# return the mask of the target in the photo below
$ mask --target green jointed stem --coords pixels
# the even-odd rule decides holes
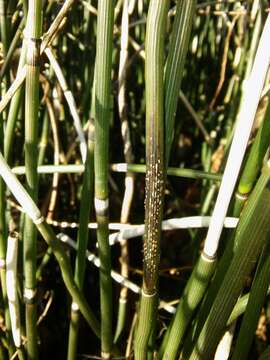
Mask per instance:
[[[150,0],[147,22],[146,35],[146,51],[145,74],[146,98],[146,178],[145,211],[145,224],[146,228],[143,249],[144,253],[143,264],[143,288],[139,313],[139,322],[135,340],[135,359],[146,359],[148,342],[157,316],[156,305],[158,275],[159,271],[161,223],[163,212],[164,188],[164,103],[163,80],[164,46],[165,27],[169,2],[164,0]]]
[[[234,216],[238,217],[247,198],[249,193],[252,189],[262,165],[265,154],[269,145],[270,129],[270,102],[268,102],[267,110],[266,110],[263,121],[257,133],[246,161],[245,166],[240,179],[237,192],[235,198],[235,202],[234,206],[233,215]]]
[[[240,179],[238,190],[241,194],[246,194],[250,192],[261,168],[264,156],[269,145],[270,129],[270,101],[269,103],[264,118],[263,122],[258,131],[253,144],[250,152],[243,172]]]
[[[8,49],[7,56],[6,54],[5,60],[1,68],[0,73],[0,80],[2,80],[2,79],[5,74],[9,64],[15,51],[25,26],[25,15],[21,20],[21,21],[18,27],[10,45]]]
[[[243,295],[237,302],[227,322],[227,326],[231,325],[237,318],[245,312],[249,299],[250,293],[246,293],[248,294]],[[270,287],[268,287],[267,294],[268,296],[270,293]]]
[[[37,156],[37,137],[38,119],[39,97],[39,74],[40,52],[40,39],[42,28],[42,4],[41,0],[29,0],[28,5],[28,10],[26,34],[26,44],[27,48],[26,57],[26,66],[25,103],[25,159],[27,188],[31,197],[36,201],[38,194]],[[26,216],[25,220],[23,237],[25,282],[24,286],[26,307],[26,325],[27,347],[27,353],[28,359],[34,360],[38,358],[37,329],[36,298],[35,300],[36,284],[36,247],[37,235],[35,226],[30,218]]]
[[[156,293],[152,295],[148,295],[142,292],[140,300],[140,309],[138,321],[138,326],[136,330],[135,349],[135,360],[147,360],[147,353],[149,349],[148,346],[150,337],[154,327],[154,323],[157,311],[158,298]]]
[[[73,301],[77,303],[82,314],[95,334],[100,338],[100,326],[93,313],[89,307],[83,294],[78,288],[74,280],[70,263],[64,248],[60,240],[55,235],[51,228],[45,221],[35,203],[30,196],[11,171],[0,152],[0,174],[15,197],[24,210],[33,221],[49,247],[51,248],[60,268],[63,280],[67,289],[72,297]]]
[[[9,311],[7,302],[6,281],[5,275],[6,275],[5,259],[6,255],[6,243],[7,235],[6,212],[6,205],[5,192],[6,188],[4,183],[2,179],[0,179],[0,255],[1,265],[0,270],[1,286],[3,301],[4,303],[5,321],[7,328],[7,335],[9,346],[9,356],[12,349],[10,346],[10,322]],[[7,21],[7,15],[6,10],[7,2],[3,0],[0,0],[0,26],[2,49],[4,60],[6,56],[9,44],[9,40],[8,31],[9,27]],[[0,149],[2,152],[4,145],[4,133],[3,114],[1,114],[0,121],[1,121],[0,128]],[[3,96],[4,92],[1,85],[1,96]]]
[[[165,146],[166,152],[166,166],[168,165],[170,153],[174,132],[174,124],[179,92],[183,75],[183,71],[186,58],[194,15],[197,1],[195,0],[186,0],[184,1],[177,1],[175,18],[173,28],[168,57],[166,65],[165,76],[165,116],[166,142]]]
[[[244,313],[247,306],[248,301],[249,297],[249,293],[244,295],[237,301],[237,302],[235,305],[233,310],[227,322],[227,326],[230,326],[238,317]]]
[[[92,329],[95,334],[100,338],[100,326],[95,316],[89,307],[85,298],[81,290],[77,286],[73,278],[72,271],[69,260],[61,243],[59,239],[57,239],[54,233],[50,227],[44,222],[36,225],[39,231],[47,243],[51,248],[59,264],[62,276],[67,289],[72,297],[73,301],[77,304],[82,314]]]
[[[97,44],[95,70],[96,75],[95,82],[95,154],[94,158],[95,174],[95,201],[96,217],[98,225],[97,236],[99,246],[100,268],[100,290],[101,312],[101,346],[102,356],[106,358],[110,357],[113,339],[112,336],[112,285],[110,273],[111,271],[111,255],[108,237],[109,233],[108,228],[109,217],[108,212],[108,174],[109,166],[108,162],[109,144],[109,125],[111,100],[111,87],[112,53],[113,28],[114,16],[114,1],[110,0],[98,0],[98,7],[97,30]]]
[[[7,17],[7,2],[4,0],[0,0],[0,24],[1,36],[1,40],[3,47],[4,58],[5,57],[6,57],[8,51],[9,43],[9,25],[8,21],[11,19]]]
[[[2,298],[3,303],[4,307],[5,320],[5,324],[7,331],[6,333],[9,347],[9,356],[14,349],[12,345],[13,342],[11,332],[11,327],[9,311],[7,298],[6,277],[6,261],[7,237],[6,211],[6,187],[4,182],[2,178],[0,180],[0,260],[1,264],[0,269],[0,274]],[[4,139],[3,132],[3,122],[1,122],[0,127],[0,143],[1,141],[0,147],[2,150],[3,146],[2,140]]]
[[[5,132],[4,147],[4,154],[5,158],[8,162],[9,164],[11,156],[11,152],[13,147],[15,132],[15,130],[14,132],[16,120],[17,120],[20,107],[22,100],[23,89],[21,86],[14,95],[11,101],[11,102],[8,115],[6,128]],[[18,72],[22,69],[25,63],[26,49],[26,43],[24,40],[23,44],[18,67]]]
[[[161,357],[163,354],[163,359],[172,360],[177,357],[178,350],[186,331],[187,327],[191,321],[195,310],[199,304],[205,292],[216,266],[215,260],[209,259],[202,253],[191,275],[182,295],[175,314],[172,325],[170,325],[169,332],[169,336],[165,345],[162,344],[162,348],[165,348],[164,354],[159,353]]]
[[[240,331],[238,335],[236,344],[233,355],[232,360],[243,360],[248,358],[248,354],[252,344],[253,339],[257,326],[262,307],[266,297],[268,288],[270,281],[270,246],[269,241],[264,248],[262,253],[260,259],[252,285],[247,306],[241,325]]]
[[[270,129],[269,116],[269,105],[264,118],[264,120],[257,134],[248,157],[239,183],[234,206],[233,215],[238,218],[239,216],[257,177],[262,165],[263,159],[267,149]],[[217,271],[209,290],[204,303],[199,313],[197,323],[195,335],[195,339],[197,338],[198,334],[201,330],[215,296],[221,284],[225,272],[229,266],[232,259],[232,255],[236,245],[234,242],[234,237],[232,233],[229,237],[227,242],[225,251],[218,265]]]
[[[89,134],[89,145],[88,152],[85,164],[85,173],[84,171],[82,190],[81,197],[81,201],[79,227],[77,240],[78,246],[75,268],[74,280],[80,290],[83,290],[84,277],[86,263],[85,254],[87,249],[89,229],[88,228],[89,217],[93,198],[93,183],[94,179],[93,175],[94,146],[94,133],[93,124],[91,124]],[[68,360],[76,359],[79,324],[79,316],[78,311],[73,305],[71,311],[71,322],[69,330]]]
[[[2,151],[2,147],[6,158],[9,162],[13,141],[14,135],[14,125],[11,130],[11,117],[13,121],[13,125],[15,124],[15,120],[18,114],[19,104],[17,106],[17,113],[16,111],[16,107],[14,108],[15,99],[12,99],[6,125],[5,132],[5,136],[0,137],[5,141],[1,146]],[[6,187],[1,178],[0,183],[0,200],[1,204],[0,215],[1,216],[0,223],[0,248],[1,246],[0,255],[0,259],[5,261],[6,251],[6,240],[7,236],[6,221],[5,215],[6,211]],[[1,272],[1,281],[3,297],[3,300],[5,304],[5,319],[7,330],[8,341],[10,345],[13,343],[10,326],[10,318],[9,311],[7,303],[6,290],[6,273],[5,266],[0,270]],[[9,351],[10,357],[14,351],[14,347],[9,345]],[[21,89],[19,89],[18,93],[13,97],[17,98],[20,91],[21,93]],[[9,58],[5,58],[5,64],[7,64]],[[22,57],[24,57],[25,51],[22,50]],[[3,69],[4,65],[1,70],[1,74],[3,74]],[[8,54],[12,54],[9,48]],[[21,64],[21,57],[20,61]]]
[[[121,123],[121,130],[124,148],[123,146],[125,161],[127,163],[132,163],[134,160],[131,141],[131,137],[129,123],[128,119],[127,98],[126,90],[127,86],[126,82],[127,76],[128,50],[129,22],[129,0],[124,0],[122,8],[121,31],[121,46],[119,62],[118,81],[119,81],[118,96],[118,104],[119,116]],[[122,285],[120,292],[118,304],[118,311],[116,328],[114,338],[114,344],[118,341],[121,336],[125,326],[128,303],[128,288]],[[121,223],[127,223],[129,218],[134,191],[134,174],[128,171],[125,176],[125,189],[122,202],[121,213],[121,217],[120,219]],[[129,261],[128,240],[123,238],[120,244],[121,250],[121,275],[127,278],[129,277]]]
[[[4,156],[9,163],[11,160],[11,153],[13,146],[14,139],[15,133],[14,129],[18,114],[21,103],[23,90],[21,86],[13,97],[10,105],[5,132],[4,143]],[[18,68],[18,71],[24,64],[25,60],[26,46],[23,46]],[[6,296],[5,281],[5,270],[3,269],[4,273],[1,280],[2,286],[3,296],[4,300]],[[9,317],[9,313],[8,308],[5,312],[6,324],[8,332],[10,328],[9,324],[10,322]],[[6,189],[1,179],[0,181],[1,191],[3,191],[3,196]],[[5,255],[6,251],[4,251],[4,259]],[[2,198],[1,196],[0,194],[0,198]],[[0,213],[2,213],[1,211],[0,209]],[[1,254],[0,258],[2,258]]]
[[[268,236],[270,228],[269,216],[270,204],[270,189],[269,185],[270,171],[270,167],[266,165],[255,187],[243,212],[237,229],[235,242],[237,243],[236,252],[229,267],[209,313],[208,317],[199,336],[198,340],[193,349],[190,359],[207,359],[211,358],[221,337],[226,325],[227,321],[240,294],[246,278],[254,266],[258,256]]]
[[[220,181],[223,175],[196,170],[183,168],[169,167],[167,170],[167,175],[175,176],[179,177],[195,179],[206,179],[214,181]],[[48,165],[38,166],[38,174],[52,174],[56,172],[61,173],[82,173],[84,170],[84,165],[70,164],[66,165]],[[112,171],[119,172],[125,172],[146,173],[146,166],[142,164],[112,164],[111,167]],[[20,175],[25,174],[25,167],[21,166],[16,166],[11,170],[16,174]]]

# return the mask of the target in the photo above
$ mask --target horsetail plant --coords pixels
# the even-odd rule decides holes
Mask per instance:
[[[134,158],[132,149],[130,131],[127,114],[126,83],[127,72],[128,54],[129,17],[129,0],[124,0],[123,4],[121,26],[121,47],[119,63],[119,72],[118,77],[119,81],[118,102],[119,115],[121,122],[121,129],[124,146],[124,156],[127,164],[132,163]],[[125,189],[121,212],[121,223],[127,223],[129,218],[134,190],[134,174],[131,172],[127,172],[125,178]],[[123,331],[126,319],[128,289],[124,287],[120,291],[118,310],[118,316],[114,339],[114,343],[116,344]],[[121,248],[121,274],[128,279],[128,246],[127,239],[123,238],[120,244]]]
[[[242,174],[241,175],[239,183],[237,192],[235,196],[234,213],[235,216],[239,216],[239,214],[245,201],[247,198],[249,193],[252,189],[262,165],[262,162],[265,155],[268,147],[268,143],[270,135],[270,104],[269,99],[267,99],[268,103],[266,112],[265,113],[263,121],[256,135],[254,142],[252,146],[247,160]]]
[[[270,248],[269,243],[266,243],[263,250],[259,260],[255,275],[250,292],[248,301],[245,313],[243,318],[233,354],[232,359],[246,359],[252,344],[253,336],[256,330],[257,325],[262,307],[266,297],[269,285],[270,271],[270,259],[269,252]]]
[[[200,302],[203,296],[214,271],[215,267],[218,245],[223,226],[224,220],[240,169],[252,126],[264,83],[269,65],[269,50],[265,47],[269,34],[269,19],[261,37],[250,78],[247,85],[244,99],[235,132],[218,195],[211,219],[205,242],[203,251],[184,292],[184,296],[178,306],[178,310],[174,319],[174,324],[172,329],[167,330],[170,332],[169,339],[165,348],[164,359],[175,358],[181,341],[187,326],[191,319],[193,312]],[[201,285],[200,287],[194,279],[200,279]],[[183,318],[180,327],[178,320]]]
[[[101,336],[101,349],[102,357],[106,359],[111,357],[113,339],[112,336],[112,286],[110,274],[111,270],[111,254],[108,239],[109,206],[108,191],[108,174],[109,166],[108,162],[109,144],[109,128],[111,97],[111,81],[112,59],[113,24],[114,14],[114,1],[110,0],[98,0],[98,7],[97,30],[97,43],[95,67],[95,123],[95,146],[94,157],[95,179],[95,207],[97,222],[98,223],[97,236],[99,248],[100,266],[100,282]]]
[[[39,0],[29,0],[28,5],[28,11],[26,29],[26,72],[25,95],[25,160],[27,188],[35,202],[38,196],[37,154],[38,120],[39,98],[39,77],[40,55],[40,40],[42,29],[42,2]],[[38,359],[37,323],[36,294],[36,266],[37,256],[36,258],[37,236],[35,226],[30,218],[26,215],[24,226],[23,242],[24,258],[24,270],[25,276],[24,293],[26,316],[27,353],[28,359]]]
[[[173,139],[175,116],[178,99],[178,94],[180,89],[183,76],[183,71],[189,44],[192,26],[197,0],[188,0],[184,1],[178,1],[176,7],[176,11],[171,38],[170,46],[165,71],[165,111],[166,137],[165,135],[166,143],[165,149],[166,153],[166,166],[168,166],[171,147]]]
[[[160,247],[161,224],[163,212],[164,184],[165,177],[164,168],[164,101],[163,78],[164,50],[164,42],[166,19],[169,2],[162,0],[151,0],[149,6],[147,19],[146,38],[145,84],[146,86],[146,185],[145,192],[145,225],[146,227],[143,248],[144,259],[143,260],[143,283],[140,301],[139,317],[134,346],[136,360],[147,358],[148,344],[150,337],[155,326],[158,298],[158,275],[159,269]]]
[[[37,359],[39,351],[42,357],[61,357],[64,352],[70,360],[80,356],[93,358],[99,353],[104,360],[116,356],[139,359],[221,359],[269,358],[269,349],[265,340],[257,342],[260,336],[268,340],[269,332],[269,206],[270,192],[269,127],[270,52],[268,44],[270,23],[266,1],[127,0],[65,1],[16,0],[0,1],[0,78],[1,82],[0,169],[0,359]],[[139,236],[143,238],[143,270],[140,265]],[[96,216],[91,223],[91,206],[95,204]],[[256,331],[266,317],[266,330]],[[26,179],[24,188],[14,174]],[[51,324],[56,319],[59,337]],[[42,11],[46,30],[42,35]],[[98,243],[88,242],[90,235]]]
[[[212,306],[209,314],[197,341],[189,358],[193,360],[198,359],[207,359],[213,356],[214,351],[223,332],[230,314],[243,288],[245,278],[250,272],[254,266],[258,256],[268,237],[270,226],[267,210],[269,206],[270,194],[269,187],[270,169],[269,162],[263,169],[262,174],[256,185],[244,210],[237,229],[235,241],[238,245],[234,256]],[[254,217],[256,217],[256,225],[254,228]]]
[[[93,331],[100,338],[100,325],[89,307],[85,298],[81,291],[78,288],[73,278],[72,272],[69,260],[61,243],[45,220],[37,206],[29,194],[24,188],[12,172],[4,159],[2,154],[0,152],[0,175],[8,186],[10,190],[21,206],[23,210],[32,221],[33,222],[44,239],[51,248],[58,262],[64,282],[74,302],[76,302],[82,314]]]
[[[52,48],[46,48],[44,51],[48,58],[57,78],[61,87],[67,102],[74,121],[74,126],[77,132],[80,143],[80,147],[83,164],[86,160],[87,146],[83,131],[82,126],[78,112],[76,108],[76,104],[72,93],[69,89],[66,81],[62,72],[61,68],[58,63],[51,49]]]
[[[89,127],[88,142],[88,150],[85,163],[85,170],[83,180],[81,198],[80,219],[78,233],[78,248],[75,266],[75,272],[74,279],[79,289],[82,290],[83,288],[85,269],[85,256],[88,240],[88,222],[91,209],[91,205],[93,198],[93,189],[94,175],[93,171],[94,155],[94,125],[91,123]],[[69,333],[68,360],[76,359],[78,337],[79,325],[79,320],[78,305],[73,301],[71,308],[71,317]]]
[[[214,173],[211,173],[193,169],[182,168],[172,167],[168,167],[167,170],[167,174],[171,176],[181,177],[189,179],[195,179],[197,180],[202,179],[206,179],[218,182],[222,179],[222,175]],[[82,173],[84,170],[84,165],[73,164],[61,165],[39,165],[37,170],[39,174],[52,174],[57,172],[62,174],[67,173]],[[119,163],[111,164],[111,170],[114,172],[129,172],[140,173],[144,174],[146,171],[146,166],[142,164],[135,164]],[[25,174],[25,166],[17,166],[12,169],[13,174],[21,175]]]

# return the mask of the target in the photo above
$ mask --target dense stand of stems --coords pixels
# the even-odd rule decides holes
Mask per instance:
[[[45,221],[40,211],[30,195],[24,188],[12,172],[4,159],[2,154],[0,152],[0,174],[14,196],[22,207],[23,210],[35,225],[52,251],[58,262],[65,285],[73,300],[78,306],[82,314],[95,334],[100,338],[100,325],[92,311],[89,307],[85,298],[81,290],[79,290],[74,280],[69,260],[67,255],[59,239],[55,235],[53,231]]]
[[[247,305],[243,318],[240,329],[237,339],[232,358],[234,360],[243,360],[248,358],[248,354],[251,348],[253,339],[258,323],[261,312],[262,307],[264,303],[267,293],[269,284],[270,272],[270,248],[269,243],[265,245],[259,261],[258,265],[253,282],[251,288]]]
[[[127,358],[144,359],[206,359],[217,357],[228,328],[233,326],[234,337],[223,356],[239,359],[248,358],[261,310],[269,310],[265,300],[269,291],[269,245],[270,160],[267,162],[270,128],[269,122],[270,110],[269,100],[270,58],[269,46],[270,18],[269,14],[261,36],[267,1],[252,0],[246,8],[240,1],[210,1],[182,0],[171,2],[167,0],[110,0],[82,1],[71,13],[70,8],[75,0],[65,0],[56,16],[55,1],[27,0],[0,0],[1,69],[0,136],[0,267],[1,292],[0,311],[5,318],[0,335],[0,358],[24,360],[25,348],[29,360],[38,359],[36,282],[45,278],[51,256],[55,255],[65,286],[72,298],[70,316],[62,313],[61,319],[69,317],[70,322],[67,357],[72,360],[77,356],[81,314],[101,342],[101,358],[107,359],[120,354],[114,344],[119,345]],[[158,299],[159,280],[162,292],[168,268],[160,271],[160,236],[164,229],[164,239],[177,236],[176,229],[183,229],[190,241],[184,248],[180,238],[181,254],[172,272],[182,271],[182,259],[189,265],[197,260],[176,305]],[[83,289],[86,259],[99,268],[100,314],[96,317],[86,302]],[[132,250],[137,241],[127,240],[144,235],[143,274],[142,288],[130,280],[127,242]],[[124,336],[127,329],[127,288],[141,298],[130,329],[126,350]],[[146,173],[145,202],[145,224],[138,225],[142,204],[134,203],[135,213],[129,213],[133,194],[140,199],[143,195],[143,175],[138,175],[136,183],[134,173]],[[113,336],[113,310],[112,279],[120,296],[116,329]],[[37,270],[37,229],[49,245],[44,256],[40,241],[41,258]],[[116,253],[121,243],[121,274],[111,268],[111,252]],[[45,61],[40,74],[40,56],[44,51],[57,74],[58,83],[51,82],[51,69]],[[97,254],[87,250],[88,233],[97,230]],[[172,318],[163,320],[169,328],[161,332],[157,309],[164,309]],[[68,232],[77,231],[77,243],[61,231],[56,237],[49,224]],[[170,240],[166,245],[164,267],[170,262],[175,243]],[[38,178],[44,188],[50,181],[48,174],[53,174],[49,197],[38,191]],[[66,253],[68,246],[78,250],[74,270]],[[179,186],[184,201],[179,201],[178,185],[183,179],[167,178],[167,174],[187,178],[185,187]],[[14,229],[19,232],[18,265],[12,239]],[[89,222],[94,187],[96,222]],[[119,129],[118,118],[121,122],[122,140],[118,130],[110,134],[113,141],[109,147],[109,125]],[[14,174],[26,174],[26,191]],[[180,122],[175,120],[179,94],[185,109],[179,107]],[[20,310],[16,290],[22,301],[22,284],[24,288],[25,307]],[[48,31],[42,36],[42,9],[46,25],[52,21]],[[40,318],[51,318],[50,300]],[[113,206],[112,218],[109,217],[109,182],[113,190],[110,195]],[[79,221],[73,218],[76,202],[80,201]],[[84,138],[90,123],[90,145],[88,149]],[[166,29],[168,41],[166,62],[163,48]],[[164,192],[166,196],[166,220],[162,221]],[[115,155],[115,148],[123,143],[124,154]],[[209,227],[205,242],[201,236],[203,227]],[[220,191],[213,209],[213,199],[221,181]],[[260,359],[268,359],[269,347],[261,355]],[[168,167],[171,149],[173,153],[172,162],[175,167]],[[240,326],[235,327],[235,320],[243,314]],[[146,137],[143,133],[145,107],[146,111]],[[45,93],[40,104],[40,82]],[[88,118],[90,95],[92,99],[90,122]],[[190,115],[197,123],[187,127]],[[61,56],[61,66],[57,63],[54,52]],[[27,325],[19,325],[19,312]],[[50,136],[49,117],[52,125],[53,145]],[[113,161],[126,162],[109,164],[109,151]],[[46,291],[47,283],[41,282],[41,289]],[[63,102],[62,95],[66,98],[70,112]],[[120,223],[116,223],[118,214],[121,205]],[[15,166],[21,163],[25,154],[25,166]],[[59,116],[59,134],[55,127]],[[161,347],[156,349],[158,334]],[[79,139],[81,156],[76,148]],[[214,81],[208,82],[212,70]],[[48,165],[53,156],[55,165]],[[39,109],[43,121],[38,121]],[[119,172],[125,173],[125,185],[122,176]],[[146,158],[142,152],[146,144]],[[114,102],[119,108],[112,110]],[[96,49],[96,61],[92,55]],[[119,63],[118,80],[116,72]]]
[[[244,285],[244,281],[255,265],[257,258],[263,247],[267,238],[270,227],[267,211],[269,205],[270,193],[269,188],[270,168],[268,163],[264,168],[261,176],[257,183],[243,212],[237,229],[235,242],[238,243],[237,249],[212,306],[206,321],[190,356],[190,359],[210,359],[214,352],[226,325],[227,321]],[[256,220],[256,225],[253,224]]]

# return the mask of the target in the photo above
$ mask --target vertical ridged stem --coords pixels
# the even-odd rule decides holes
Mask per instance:
[[[9,41],[9,28],[8,23],[7,10],[6,6],[8,1],[2,0],[0,2],[0,24],[1,36],[1,40],[3,47],[4,58],[5,58],[8,51]]]
[[[98,7],[97,30],[97,47],[95,69],[96,73],[95,90],[95,150],[94,155],[95,177],[95,205],[97,224],[98,222],[97,236],[99,248],[100,266],[100,291],[101,313],[101,356],[106,359],[110,357],[112,346],[112,284],[110,275],[111,269],[111,253],[108,238],[109,205],[108,196],[108,166],[109,144],[109,128],[111,97],[111,81],[112,59],[113,24],[114,16],[114,1],[110,0],[98,0]]]
[[[51,228],[44,220],[39,209],[29,194],[20,183],[9,167],[4,159],[2,154],[0,152],[0,174],[14,196],[22,207],[27,216],[32,219],[32,220],[48,245],[52,250],[55,257],[58,262],[61,271],[62,277],[66,287],[73,299],[73,301],[77,303],[82,314],[95,334],[100,338],[100,326],[93,313],[89,307],[83,294],[78,288],[74,281],[69,260],[63,247],[59,239],[55,235]]]
[[[256,331],[257,326],[261,311],[263,305],[266,297],[268,288],[270,281],[270,247],[269,243],[265,246],[261,255],[252,285],[250,292],[247,306],[241,325],[240,331],[238,335],[232,358],[232,360],[243,360],[248,358],[248,353],[251,348],[254,335]]]
[[[13,56],[16,49],[24,28],[25,26],[25,24],[26,16],[24,16],[21,21],[18,27],[10,45],[4,62],[1,68],[0,73],[0,79],[1,81],[6,72]]]
[[[27,188],[32,198],[36,201],[38,192],[37,159],[37,135],[38,119],[39,97],[39,73],[40,51],[40,39],[42,28],[42,7],[41,0],[29,0],[28,5],[28,12],[26,32],[26,42],[27,46],[26,61],[26,67],[25,104],[25,159]],[[36,295],[36,247],[37,235],[35,226],[30,218],[27,215],[25,219],[23,239],[24,253],[24,272],[25,276],[24,293],[26,308],[26,325],[27,347],[27,358],[33,360],[38,358],[37,332]]]
[[[22,101],[23,87],[20,87],[17,91],[12,98],[10,106],[8,115],[6,128],[5,132],[4,147],[4,153],[5,157],[8,162],[9,163],[11,159],[11,152],[13,147],[15,131],[14,130],[20,107]],[[23,41],[22,49],[21,53],[17,72],[19,73],[23,67],[25,63],[26,49],[26,41]]]
[[[10,40],[10,24],[11,22],[9,16],[8,18],[7,10],[7,6],[8,2],[4,0],[0,0],[0,27],[1,37],[2,49],[4,58],[5,60],[8,52],[8,51]],[[4,82],[4,88],[2,83],[1,86],[3,88],[5,93],[5,87],[9,87],[9,77],[7,74],[2,81]],[[3,96],[2,89],[1,90],[1,96]]]
[[[164,99],[163,81],[164,61],[164,41],[167,13],[169,2],[162,0],[151,0],[149,6],[147,21],[146,36],[146,51],[145,74],[146,98],[146,170],[145,205],[145,234],[143,248],[143,289],[140,304],[138,326],[135,339],[135,359],[146,359],[148,342],[157,316],[157,291],[160,256],[160,244],[161,226],[163,211],[164,189]]]
[[[255,187],[243,212],[237,229],[235,241],[238,244],[236,252],[228,269],[210,311],[197,342],[189,359],[207,359],[211,358],[221,337],[226,325],[227,321],[242,290],[245,279],[253,268],[265,242],[267,240],[270,228],[269,218],[270,202],[270,189],[269,185],[270,171],[269,165],[267,163]]]
[[[170,153],[174,132],[175,115],[177,107],[179,92],[183,75],[183,71],[189,44],[193,20],[197,1],[195,0],[187,0],[183,1],[177,1],[175,18],[172,33],[172,38],[170,44],[168,57],[166,65],[165,76],[165,116],[166,142],[165,146],[166,156],[166,166],[168,165]]]
[[[238,191],[241,192],[235,206],[234,213],[237,217],[240,213],[243,205],[247,198],[246,196],[252,188],[253,184],[256,179],[260,164],[264,155],[263,154],[265,147],[264,140],[265,142],[267,138],[268,126],[267,122],[263,124],[264,130],[262,134],[260,129],[246,164],[242,175],[240,179]],[[228,267],[232,259],[233,249],[235,247],[233,234],[227,243],[226,249],[218,265],[218,268],[203,305],[198,314],[197,319],[198,319],[196,329],[195,335],[193,338],[195,342],[201,330],[204,324],[218,290],[221,286],[221,282]],[[252,72],[260,71],[262,62],[270,56],[261,54],[263,50],[269,49],[263,45],[263,41],[266,41],[268,31],[265,25],[265,34],[261,36],[261,44],[256,54],[257,60],[253,67]],[[251,104],[253,100],[252,96],[247,91],[245,102]],[[258,30],[254,29],[252,41],[256,38],[256,44],[259,35]],[[264,78],[268,67],[264,66],[264,73],[259,76],[265,75],[261,78],[262,88]],[[257,100],[259,103],[260,91],[258,91]],[[250,110],[251,106],[246,105],[245,109]],[[243,116],[243,123],[246,122],[246,116]],[[224,185],[224,189],[228,184],[225,180]],[[268,30],[270,23],[268,18]],[[238,143],[237,141],[234,146],[237,147]],[[265,133],[266,137],[265,140],[263,138]],[[258,61],[260,56],[262,61]],[[251,82],[252,87],[255,82]],[[237,153],[239,149],[236,149],[235,153]],[[242,128],[237,129],[241,132]],[[217,210],[218,216],[220,216],[220,214]],[[256,47],[254,47],[253,52],[255,51]],[[236,160],[232,159],[232,163]],[[247,61],[250,61],[249,56]],[[249,91],[253,90],[250,87]],[[254,54],[252,52],[252,59]],[[244,107],[242,111],[244,114]],[[252,111],[256,111],[256,107],[255,109]]]
[[[215,260],[208,258],[202,253],[196,264],[191,276],[190,277],[182,295],[179,303],[177,307],[176,313],[170,326],[168,339],[165,339],[167,344],[162,344],[160,354],[158,355],[163,356],[163,359],[172,360],[177,357],[178,350],[192,317],[204,294],[207,288],[209,281],[215,269]],[[164,355],[163,352],[163,348],[165,348]]]
[[[5,311],[5,321],[7,329],[7,337],[9,341],[9,356],[13,350],[11,334],[10,329],[11,331],[10,318],[7,303],[6,276],[5,259],[6,253],[7,239],[6,216],[6,201],[5,197],[6,189],[5,185],[0,178],[0,249],[0,259],[1,263],[0,270],[1,285]],[[0,23],[1,39],[3,56],[5,61],[8,52],[9,44],[9,24],[10,20],[7,15],[7,1],[1,0],[0,3]],[[0,131],[1,141],[0,150],[2,151],[5,145],[3,125],[3,114],[1,114],[0,122],[1,120]],[[1,96],[3,96],[8,85],[9,76],[5,76],[1,82]],[[4,87],[2,83],[2,81],[4,83]]]
[[[7,236],[6,211],[6,188],[5,184],[1,178],[0,180],[0,274],[2,297],[4,307],[5,321],[5,325],[7,329],[7,339],[9,343],[12,342],[11,335],[11,327],[10,318],[7,299],[6,276],[6,264],[5,257],[6,259],[7,240]],[[1,121],[0,128],[0,149],[2,150],[4,144],[3,143],[4,136],[3,131],[3,123],[1,118],[0,121]],[[12,345],[9,350],[10,354],[12,351]]]
[[[235,197],[234,212],[234,216],[238,217],[250,191],[251,191],[262,165],[263,159],[267,150],[269,144],[270,128],[270,100],[268,104],[264,119],[257,133],[249,154],[242,174],[239,183],[237,192]]]
[[[127,64],[128,58],[128,45],[129,25],[128,0],[124,0],[123,5],[121,27],[121,46],[118,77],[119,81],[118,102],[119,115],[121,122],[121,129],[124,146],[124,155],[126,163],[133,163],[133,157],[130,132],[128,120],[127,108],[126,89]],[[127,171],[125,178],[125,190],[122,203],[121,216],[120,222],[124,224],[128,222],[134,190],[134,174]],[[117,323],[114,339],[114,343],[116,343],[121,335],[124,328],[126,319],[127,301],[128,291],[127,287],[122,287],[120,293],[119,299]],[[120,244],[121,248],[121,275],[128,278],[129,274],[128,267],[129,256],[127,239],[123,239]]]
[[[232,194],[234,190],[240,170],[248,142],[255,116],[263,88],[267,73],[270,61],[270,49],[266,46],[270,32],[270,17],[268,15],[260,40],[251,73],[246,85],[246,90],[238,120],[236,124],[235,130],[219,191],[212,215],[210,224],[205,241],[204,248],[205,253],[209,256],[216,256],[217,251],[225,217],[228,209]]]
[[[150,295],[146,294],[142,291],[141,293],[139,315],[138,324],[136,331],[134,348],[135,352],[135,360],[147,360],[147,354],[149,350],[149,342],[154,326],[154,322],[156,319],[158,298],[157,293]]]
[[[87,146],[82,127],[81,121],[77,110],[76,105],[73,94],[68,87],[67,83],[64,76],[60,66],[57,61],[51,49],[47,48],[45,52],[50,62],[52,68],[54,72],[61,87],[68,104],[74,122],[74,126],[77,132],[80,143],[80,148],[83,161],[84,163],[86,158]]]
[[[90,124],[89,131],[89,139],[88,152],[85,164],[85,172],[84,172],[82,189],[81,198],[80,217],[77,241],[78,247],[75,268],[74,280],[80,290],[83,290],[84,277],[86,260],[85,255],[87,249],[88,239],[88,225],[93,197],[93,183],[94,179],[93,175],[94,149],[94,128],[93,124]],[[77,303],[72,303],[71,310],[71,319],[69,331],[68,354],[67,359],[70,360],[76,359],[79,325],[79,321],[80,319],[78,311],[79,309]]]

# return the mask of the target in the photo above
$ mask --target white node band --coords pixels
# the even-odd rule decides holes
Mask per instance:
[[[6,265],[6,263],[5,259],[0,259],[0,269],[5,269]]]
[[[27,288],[25,288],[24,291],[24,297],[25,299],[30,301],[33,300],[36,294],[36,290],[31,289]]]
[[[35,225],[39,225],[44,222],[44,217],[42,216],[38,218],[39,219],[33,220],[33,221]]]
[[[96,213],[101,215],[105,214],[108,210],[109,204],[109,200],[107,199],[104,200],[102,199],[95,198],[95,207]]]
[[[71,307],[72,311],[76,312],[79,311],[79,307],[77,303],[73,302],[72,303]]]
[[[145,290],[142,290],[142,296],[145,297],[152,298],[150,297],[155,297],[157,293],[156,292],[152,294],[147,294],[143,291]]]

